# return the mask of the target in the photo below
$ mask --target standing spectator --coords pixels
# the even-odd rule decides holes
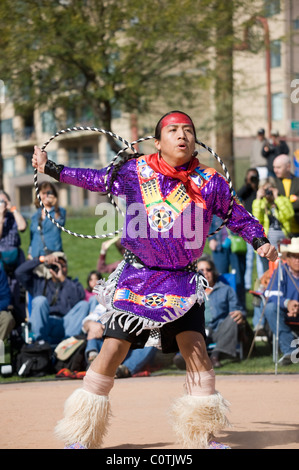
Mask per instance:
[[[7,338],[14,327],[16,323],[12,314],[7,310],[11,302],[11,294],[6,274],[1,264],[0,265],[0,340],[3,341]]]
[[[265,136],[265,130],[261,127],[257,132],[257,136],[253,143],[251,151],[250,160],[250,167],[255,168],[259,175],[260,180],[266,179],[268,176],[268,171],[265,158],[262,155],[262,151],[264,147],[268,144],[268,142]]]
[[[33,298],[32,303],[32,310],[30,320],[32,328],[32,332],[35,340],[44,340],[52,344],[58,344],[64,339],[81,333],[81,326],[83,320],[89,312],[90,306],[89,302],[85,302],[85,292],[83,287],[77,279],[72,279],[67,276],[67,257],[62,252],[57,258],[56,253],[26,261],[16,269],[16,276]],[[42,263],[45,263],[49,268],[52,277],[50,278],[40,276],[33,271]]]
[[[16,266],[25,260],[24,255],[22,254],[20,249],[21,243],[19,232],[24,232],[27,227],[27,222],[15,206],[12,206],[10,196],[5,192],[1,190],[0,193],[0,249],[1,257],[5,255],[5,259],[7,259],[7,264],[12,264]],[[8,263],[10,259],[12,263]]]
[[[56,251],[63,251],[62,246],[61,229],[57,228],[46,215],[44,210],[40,206],[39,200],[36,199],[35,204],[37,210],[31,219],[30,232],[30,244],[28,252],[29,258],[36,258],[42,255],[44,256]],[[54,219],[62,226],[64,226],[66,218],[66,210],[63,208],[58,206],[58,197],[56,189],[54,185],[48,182],[44,182],[39,185],[39,193],[42,203],[53,219]]]
[[[285,238],[290,236],[290,232],[291,226],[290,222],[294,215],[294,209],[289,199],[285,196],[279,195],[278,190],[273,183],[271,185],[271,178],[265,184],[261,186],[257,192],[257,198],[253,201],[252,208],[252,213],[260,222],[263,226],[266,234],[272,244],[277,248],[281,241]]]
[[[229,238],[229,234],[227,228],[223,227],[220,231],[210,237],[209,246],[211,250],[213,260],[218,272],[221,274],[228,273],[230,268],[235,271],[236,275],[237,293],[240,304],[245,308],[246,307],[245,288],[244,278],[246,265],[246,253],[242,254],[233,253],[231,250],[231,242]],[[214,230],[221,225],[222,220],[216,216],[213,216],[210,232],[216,231]]]
[[[252,204],[252,213],[260,222],[263,226],[268,237],[272,244],[277,248],[281,241],[285,238],[290,236],[291,223],[290,222],[294,215],[294,209],[289,199],[285,196],[280,196],[278,190],[273,182],[272,178],[269,178],[267,182],[258,189],[256,197]]]
[[[24,232],[27,227],[27,222],[17,208],[11,204],[10,196],[5,192],[1,190],[0,193],[0,262],[2,264],[6,274],[12,297],[13,313],[15,319],[18,325],[25,319],[25,298],[20,286],[15,277],[15,268],[25,261],[25,256],[23,251],[21,248],[21,241],[19,232]]]
[[[244,184],[237,192],[237,195],[247,211],[252,214],[252,203],[256,198],[256,196],[259,184],[259,173],[257,169],[253,168],[249,168],[246,173]],[[268,268],[268,263],[266,259],[260,257],[254,250],[251,244],[247,243],[246,262],[246,266],[245,270],[244,279],[245,289],[250,290],[252,287],[252,279],[254,259],[256,256],[256,260],[257,274],[259,279]]]
[[[274,172],[276,176],[275,182],[277,186],[279,193],[280,194],[289,198],[294,210],[294,217],[290,220],[291,225],[290,229],[292,236],[299,237],[299,177],[296,177],[291,171],[291,160],[289,156],[285,154],[281,154],[274,159],[273,166]]]
[[[247,211],[252,214],[252,203],[256,196],[257,191],[259,186],[259,180],[260,182],[259,174],[256,168],[249,168],[246,173],[244,183],[244,185],[237,191],[237,195]]]
[[[289,155],[289,148],[287,144],[284,140],[279,140],[279,132],[276,130],[271,130],[271,138],[267,144],[263,147],[262,154],[267,160],[268,173],[268,177],[274,177],[276,176],[274,172],[273,166],[273,162],[276,157],[281,154]]]

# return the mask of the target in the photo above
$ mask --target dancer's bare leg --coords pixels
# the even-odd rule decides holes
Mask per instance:
[[[111,377],[114,377],[116,371],[118,367],[124,360],[130,348],[131,343],[125,340],[110,337],[106,337],[104,341],[100,352],[96,358],[93,361],[90,367],[94,372]]]
[[[187,371],[194,371],[201,372],[208,371],[212,369],[212,364],[208,355],[206,347],[205,341],[201,333],[193,331],[186,331],[181,333],[176,336],[177,343],[181,353],[186,363],[186,367]]]

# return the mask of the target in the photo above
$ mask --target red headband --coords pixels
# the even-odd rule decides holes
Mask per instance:
[[[193,123],[191,119],[187,116],[184,114],[177,112],[178,113],[173,113],[166,116],[162,119],[161,124],[161,129],[166,126],[168,125],[177,124],[184,124],[191,125],[193,128]]]

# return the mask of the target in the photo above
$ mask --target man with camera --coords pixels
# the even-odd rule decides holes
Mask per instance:
[[[280,139],[279,132],[276,130],[271,130],[269,143],[264,146],[262,150],[262,156],[267,159],[268,177],[272,177],[275,178],[275,173],[273,168],[273,164],[274,160],[278,155],[283,154],[289,155],[289,148],[286,142]]]
[[[277,248],[282,240],[289,237],[291,232],[291,221],[294,216],[294,209],[289,199],[285,196],[280,195],[278,190],[275,185],[274,181],[270,178],[258,189],[256,198],[252,204],[252,213],[259,221],[263,226],[266,234],[271,243]]]
[[[32,309],[30,318],[31,328],[35,340],[44,340],[53,345],[57,344],[64,339],[81,333],[81,328],[82,322],[89,312],[90,304],[84,300],[85,296],[85,292],[83,287],[77,279],[71,279],[68,275],[67,258],[63,252],[54,252],[54,253],[27,261],[18,267],[16,271],[16,277],[32,297]],[[48,268],[49,276],[42,275],[36,268],[42,266]]]

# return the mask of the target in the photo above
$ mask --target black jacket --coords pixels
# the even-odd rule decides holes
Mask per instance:
[[[278,145],[268,144],[265,146],[269,148],[269,150],[262,150],[262,156],[266,158],[267,160],[267,167],[269,171],[273,172],[273,162],[275,158],[279,155],[284,154],[288,155],[289,153],[289,148],[285,141],[280,140]]]
[[[85,292],[83,286],[78,280],[67,277],[63,283],[55,282],[51,279],[47,280],[43,277],[40,277],[32,271],[41,263],[38,259],[32,259],[21,264],[15,271],[15,275],[18,280],[30,294],[34,297],[42,295],[48,299],[50,306],[50,314],[58,314],[62,316],[68,313],[73,306],[85,298]]]

